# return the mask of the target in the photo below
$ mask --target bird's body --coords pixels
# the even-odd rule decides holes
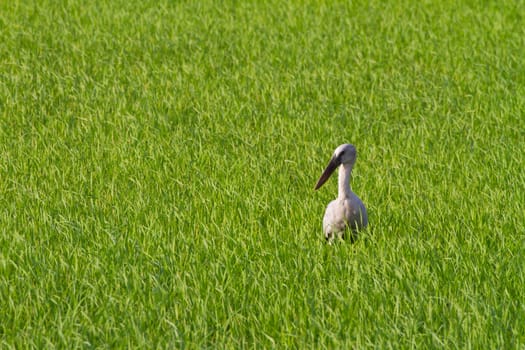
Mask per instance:
[[[365,207],[361,200],[354,194],[351,198],[345,199],[337,199],[330,202],[327,207],[323,219],[323,228],[326,238],[329,239],[338,234],[344,234],[345,230],[349,229],[353,232],[357,231],[367,226],[368,221]]]
[[[326,209],[323,220],[323,229],[326,239],[330,241],[337,236],[344,236],[345,231],[350,230],[352,234],[351,239],[360,230],[364,228],[368,225],[367,211],[363,203],[357,195],[353,193],[350,187],[350,181],[351,173],[356,157],[356,151],[354,145],[344,144],[336,149],[330,162],[320,178],[316,186],[316,190],[325,183],[337,167],[339,167],[338,192],[338,197],[329,203]]]

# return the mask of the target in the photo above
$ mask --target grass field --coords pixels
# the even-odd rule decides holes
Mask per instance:
[[[396,348],[523,349],[525,345],[525,10],[524,1],[225,1],[0,1],[0,349],[39,348],[320,348]],[[370,225],[355,244],[325,245],[320,225],[326,204],[336,196],[337,184],[333,178],[318,192],[312,189],[337,144],[351,142],[359,149],[352,187],[368,206]]]

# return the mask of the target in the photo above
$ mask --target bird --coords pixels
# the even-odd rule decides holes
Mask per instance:
[[[368,218],[365,206],[359,197],[351,190],[350,183],[351,173],[356,160],[357,154],[355,146],[351,144],[342,144],[336,148],[331,159],[320,177],[314,189],[318,190],[330,177],[335,170],[339,167],[338,182],[338,197],[329,203],[326,209],[323,219],[323,229],[326,241],[332,243],[336,237],[345,238],[345,232],[350,231],[350,240],[353,242],[356,238],[359,231],[367,227],[368,223]]]

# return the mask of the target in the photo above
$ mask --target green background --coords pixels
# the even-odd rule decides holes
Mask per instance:
[[[525,174],[525,30],[523,1],[110,1],[0,1],[0,348],[471,348],[475,349],[522,348],[525,344]],[[333,178],[317,193],[312,189],[337,144],[354,143],[359,153],[351,184],[368,208],[370,225],[355,244],[324,245],[321,223],[326,204],[336,196],[336,182]]]

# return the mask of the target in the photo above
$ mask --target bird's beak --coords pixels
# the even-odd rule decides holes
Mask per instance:
[[[315,187],[315,190],[319,189],[330,177],[332,174],[338,167],[341,163],[334,155],[332,158],[322,174],[317,183]]]

